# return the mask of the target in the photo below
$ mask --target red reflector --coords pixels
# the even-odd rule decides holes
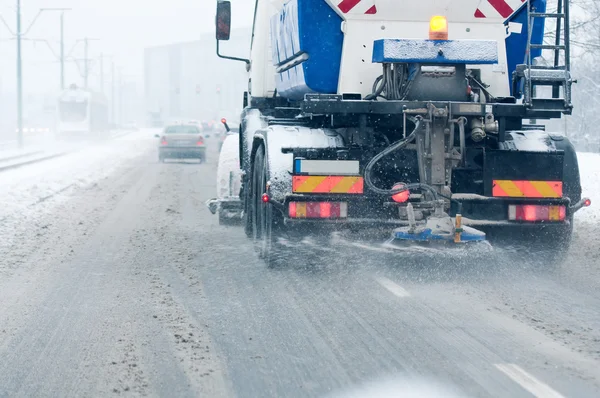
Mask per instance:
[[[321,203],[317,202],[307,202],[306,205],[306,217],[309,218],[321,218],[321,209],[320,207]]]
[[[584,206],[586,207],[590,207],[591,205],[591,201],[590,199],[586,199],[584,202]]]
[[[325,202],[320,204],[320,217],[325,218],[330,218],[331,216],[331,203],[329,202]]]
[[[523,205],[525,206],[521,206],[521,213],[518,208],[517,211],[517,216],[519,219],[519,214],[520,212],[522,220],[527,221],[534,221],[538,220],[538,217],[537,206],[531,205]]]
[[[347,203],[343,202],[289,202],[289,217],[292,218],[332,219],[347,218]]]
[[[509,220],[516,221],[536,222],[539,221],[564,221],[566,218],[566,206],[553,206],[531,205],[509,205]]]
[[[392,198],[395,202],[400,203],[404,203],[408,201],[410,197],[410,192],[408,190],[392,195]],[[401,188],[405,185],[400,183],[393,186],[392,190],[396,190]]]
[[[263,203],[268,203],[270,200],[270,198],[268,194],[264,193],[261,198]]]
[[[342,203],[338,202],[332,202],[330,208],[330,217],[332,218],[336,218],[345,217],[348,215],[347,214],[342,214]],[[344,208],[347,209],[347,207],[347,206],[344,202]]]

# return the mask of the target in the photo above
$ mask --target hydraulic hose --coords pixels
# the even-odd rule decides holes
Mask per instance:
[[[415,127],[408,137],[393,144],[375,156],[367,165],[365,169],[364,176],[366,185],[374,192],[378,194],[391,196],[408,190],[420,190],[429,193],[435,201],[438,199],[438,194],[436,190],[429,185],[422,183],[415,183],[404,185],[403,187],[396,189],[381,189],[374,184],[372,180],[373,167],[384,157],[396,151],[403,149],[414,140],[422,125],[422,120],[419,116],[416,120],[410,119],[415,123]]]
[[[463,116],[458,119],[459,133],[460,150],[461,158],[461,166],[464,166],[465,164],[466,145],[465,140],[465,125],[467,121],[467,119]]]

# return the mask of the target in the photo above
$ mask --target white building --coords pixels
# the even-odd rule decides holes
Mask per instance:
[[[214,34],[205,34],[197,41],[145,48],[145,101],[146,119],[148,123],[163,123],[173,119],[218,120],[222,117],[237,119],[243,107],[243,95],[248,87],[248,79],[244,63],[220,58],[216,55],[216,43]],[[225,55],[247,58],[250,47],[250,29],[232,31],[231,42],[222,43],[221,53]]]

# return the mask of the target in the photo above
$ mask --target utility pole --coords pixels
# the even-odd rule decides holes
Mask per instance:
[[[122,100],[123,92],[122,67],[119,67],[118,70],[118,113],[119,117],[118,118],[119,126],[123,124],[123,107]]]
[[[104,93],[104,55],[105,54],[101,53],[100,58],[100,91],[103,95]]]
[[[116,127],[115,103],[115,97],[116,99],[115,92],[115,64],[113,59],[111,67],[111,110],[112,122],[115,127]]]
[[[60,31],[61,40],[60,47],[60,60],[61,80],[61,90],[65,90],[65,67],[64,44],[64,12],[62,12],[60,18],[60,22],[61,26]]]
[[[87,91],[88,87],[88,72],[89,74],[88,64],[89,60],[88,59],[88,37],[84,38],[84,87]]]
[[[89,56],[89,42],[95,40],[100,40],[93,38],[86,37],[83,39],[79,39],[75,44],[69,53],[70,54],[76,48],[78,43],[84,42],[84,69],[83,73],[84,83],[84,89],[88,89],[90,65],[89,66],[90,61]],[[80,71],[81,74],[81,68]]]
[[[21,42],[21,4],[20,0],[17,0],[16,4],[17,30],[16,34],[17,44],[17,121],[18,141],[18,145],[19,149],[22,149],[24,145],[23,134],[23,122],[22,83],[22,65]]]
[[[22,41],[29,32],[41,14],[45,11],[65,11],[71,9],[63,8],[41,8],[25,30],[23,33],[21,21],[21,0],[16,0],[16,32],[13,31],[1,15],[0,16],[0,20],[8,30],[15,38],[17,43],[17,62],[16,66],[17,82],[17,136],[18,146],[21,150],[24,146],[23,127],[23,82],[22,59]]]

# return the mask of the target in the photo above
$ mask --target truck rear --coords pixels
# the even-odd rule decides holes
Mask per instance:
[[[286,259],[290,249],[306,235],[347,230],[363,236],[368,231],[400,242],[459,244],[492,239],[500,232],[543,243],[550,259],[557,259],[569,246],[574,213],[591,202],[582,197],[576,153],[566,137],[546,132],[538,120],[557,118],[572,112],[569,49],[569,2],[560,0],[550,13],[545,0],[458,0],[422,0],[404,8],[391,0],[300,0],[274,1],[258,0],[250,59],[245,60],[250,77],[249,92],[245,93],[238,154],[243,174],[241,198],[247,235],[257,242],[261,254],[270,266]],[[218,1],[217,39],[228,38],[230,2]],[[552,18],[556,41],[550,45],[544,42],[545,22]],[[554,58],[550,65],[542,64],[544,50]],[[539,95],[547,87],[547,97]]]

